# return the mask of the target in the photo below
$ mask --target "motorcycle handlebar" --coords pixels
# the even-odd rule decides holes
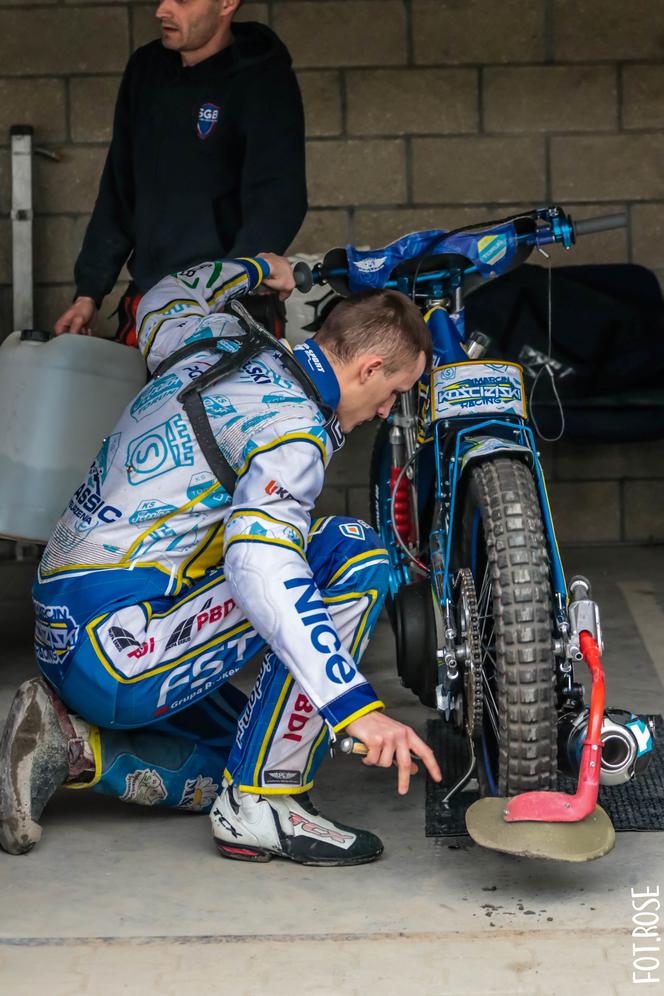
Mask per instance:
[[[311,268],[303,261],[296,263],[293,269],[293,275],[296,289],[305,294],[309,292],[313,286],[313,276]]]
[[[627,217],[625,213],[617,213],[573,222],[569,219],[573,227],[574,237],[625,227],[627,223]],[[303,294],[309,293],[315,283],[325,282],[320,273],[320,263],[313,271],[305,262],[301,261],[294,266],[293,273],[296,288]],[[539,230],[542,234],[541,242],[546,243],[560,240],[547,228],[548,235]],[[429,259],[430,264],[435,263],[437,257],[433,256]],[[534,241],[540,244],[540,239],[536,236]]]
[[[625,213],[616,214],[597,217],[574,222],[574,229],[575,235],[579,236],[619,228],[626,227],[627,223],[627,217]]]

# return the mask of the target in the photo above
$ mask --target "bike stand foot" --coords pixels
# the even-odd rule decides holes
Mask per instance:
[[[497,797],[484,797],[472,804],[466,812],[466,824],[469,835],[480,846],[518,856],[573,862],[583,862],[597,859],[610,851],[615,845],[615,832],[609,816],[598,804],[585,819],[574,822],[507,822],[504,817],[509,799]]]

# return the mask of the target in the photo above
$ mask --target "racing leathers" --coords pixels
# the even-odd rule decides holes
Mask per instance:
[[[264,794],[306,792],[326,750],[329,734],[383,704],[357,667],[383,603],[387,582],[387,556],[370,527],[352,518],[310,519],[330,457],[344,441],[336,419],[328,420],[274,350],[265,351],[200,393],[216,443],[238,478],[232,496],[213,475],[177,395],[235,345],[241,329],[235,316],[221,311],[230,299],[255,287],[270,272],[265,260],[247,259],[207,263],[165,278],[142,299],[138,317],[138,341],[151,373],[183,346],[214,337],[219,351],[189,352],[151,380],[121,415],[51,535],[35,581],[36,653],[42,672],[69,708],[93,725],[94,787],[130,801],[208,809],[224,774],[241,790]],[[339,384],[322,350],[311,340],[293,351],[329,410],[339,403]],[[247,703],[227,681],[266,644],[269,649]]]

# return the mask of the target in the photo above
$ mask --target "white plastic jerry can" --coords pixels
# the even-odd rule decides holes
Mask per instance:
[[[110,433],[126,406],[147,381],[145,363],[138,350],[105,339],[69,334],[53,337],[47,332],[27,330],[11,333],[0,345],[0,536],[45,543],[71,496],[84,478],[105,436]]]

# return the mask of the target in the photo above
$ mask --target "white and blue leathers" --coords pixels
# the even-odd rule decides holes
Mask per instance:
[[[387,585],[387,556],[370,527],[349,517],[309,521],[334,449],[344,442],[336,421],[331,426],[275,352],[268,349],[201,393],[217,445],[237,475],[236,491],[230,496],[211,472],[177,394],[219,358],[204,348],[152,379],[130,404],[107,439],[54,530],[41,562],[34,589],[37,657],[43,673],[69,707],[93,725],[96,788],[132,801],[208,809],[223,775],[246,791],[291,793],[308,790],[332,731],[383,705],[357,667],[381,608]],[[208,263],[164,279],[142,299],[137,320],[139,344],[151,372],[183,345],[212,337],[222,340],[242,332],[235,318],[221,310],[230,299],[257,285],[268,272],[265,261],[249,259]],[[322,352],[312,339],[294,353],[332,411],[339,402],[339,382]],[[270,648],[248,703],[227,681],[266,644]]]

